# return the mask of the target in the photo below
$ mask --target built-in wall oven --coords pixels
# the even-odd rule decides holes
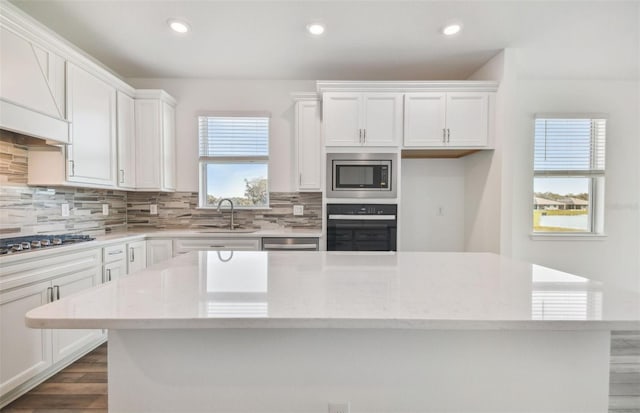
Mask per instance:
[[[397,251],[397,205],[393,204],[327,204],[327,251]]]
[[[328,153],[327,158],[327,198],[396,198],[396,177],[394,169],[397,155],[393,153]]]

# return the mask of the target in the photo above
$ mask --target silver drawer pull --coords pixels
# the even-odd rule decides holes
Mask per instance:
[[[123,250],[119,250],[115,251],[111,251],[107,254],[111,256],[112,255],[122,254],[123,252]]]

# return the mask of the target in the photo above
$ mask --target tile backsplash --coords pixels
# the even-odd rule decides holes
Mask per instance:
[[[181,229],[215,227],[229,227],[229,213],[226,209],[219,213],[214,209],[198,209],[198,192],[153,193],[143,192],[133,192],[128,194],[127,209],[127,216],[129,228],[152,228]],[[256,210],[248,210],[236,209],[234,220],[236,224],[246,228],[276,229],[281,228],[297,228],[320,229],[322,224],[322,194],[318,192],[309,193],[303,192],[270,192],[270,209]],[[293,216],[293,205],[304,205],[304,216]],[[158,206],[158,215],[150,215],[150,207],[153,203]]]
[[[225,227],[229,225],[229,212],[197,208],[198,192],[159,193],[155,192],[131,192],[101,189],[62,187],[37,187],[27,186],[28,153],[28,139],[20,135],[0,130],[0,237],[21,236],[42,233],[85,233],[95,235],[126,229],[182,229],[212,227]],[[258,210],[236,210],[235,222],[243,227],[268,229],[289,228],[320,229],[322,224],[322,193],[270,192],[270,209]],[[293,205],[304,205],[304,216],[293,216]],[[63,204],[69,204],[70,215],[63,218],[61,210]],[[158,215],[150,215],[150,204],[158,205]],[[102,204],[109,204],[109,215],[102,215]]]

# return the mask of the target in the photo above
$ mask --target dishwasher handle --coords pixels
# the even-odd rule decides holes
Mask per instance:
[[[316,243],[311,244],[277,244],[269,243],[263,245],[263,250],[316,250],[318,246]]]

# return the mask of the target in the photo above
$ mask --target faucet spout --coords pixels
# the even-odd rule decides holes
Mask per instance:
[[[232,200],[228,198],[222,198],[218,203],[217,207],[217,211],[220,212],[221,208],[221,204],[225,201],[228,201],[230,205],[231,212],[230,219],[230,230],[234,230],[234,205]]]

